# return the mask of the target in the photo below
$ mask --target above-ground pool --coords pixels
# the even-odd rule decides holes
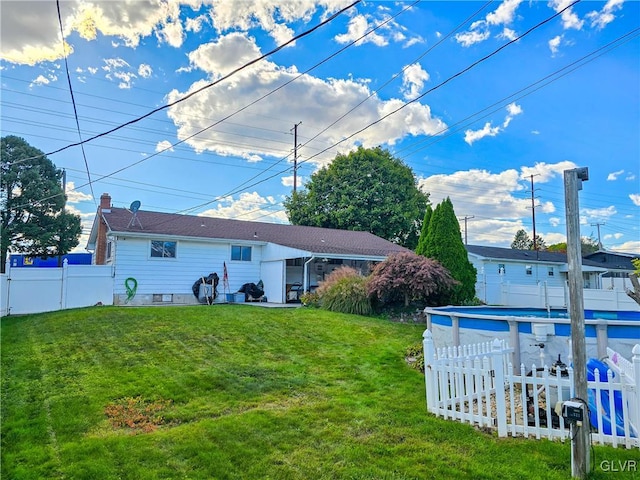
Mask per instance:
[[[560,354],[564,361],[570,357],[570,345],[571,329],[569,315],[565,309],[550,309],[495,307],[450,307],[428,308],[424,310],[427,317],[427,327],[432,333],[434,344],[437,348],[480,343],[495,339],[506,340],[513,349],[511,361],[515,367],[522,363],[529,371],[534,363],[538,367],[545,365],[551,366]],[[613,311],[585,310],[585,331],[587,356],[601,359],[607,356],[607,347],[616,351],[627,359],[631,359],[631,352],[635,344],[640,344],[640,311]]]

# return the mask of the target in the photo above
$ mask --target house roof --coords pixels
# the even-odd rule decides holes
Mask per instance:
[[[499,247],[471,245],[466,246],[468,252],[481,257],[505,260],[528,262],[534,262],[557,263],[562,264],[567,263],[567,259],[566,254],[558,252],[554,252],[527,250],[521,250]]]
[[[640,255],[626,254],[628,253],[611,252],[603,250],[600,250],[583,257],[589,260],[609,269],[615,269],[632,271],[636,270],[631,261],[635,258],[640,258]]]
[[[532,262],[552,263],[564,265],[568,263],[567,257],[566,253],[556,252],[525,250],[521,250],[499,247],[492,247],[473,245],[466,245],[468,253],[482,257],[492,259],[509,261]],[[583,267],[590,267],[591,270],[616,270],[621,268],[612,263],[606,263],[592,259],[587,257],[583,257],[582,262]]]
[[[108,210],[103,210],[102,215],[110,232],[116,234],[169,236],[254,242],[268,242],[320,255],[341,255],[385,257],[392,253],[408,251],[404,248],[368,232],[343,230],[324,228],[237,220],[222,218],[164,213],[139,210],[134,221],[132,212],[126,209],[113,207]]]

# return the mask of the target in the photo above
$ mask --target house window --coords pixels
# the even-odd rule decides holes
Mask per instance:
[[[151,241],[151,258],[176,258],[176,248],[177,242],[173,241]]]
[[[251,261],[252,257],[252,247],[247,246],[231,245],[231,260],[236,261]]]
[[[525,266],[526,274],[527,275],[532,275],[532,267],[531,265],[527,265]]]
[[[110,240],[107,244],[107,248],[106,257],[107,259],[111,259],[112,257],[113,242],[111,241]]]
[[[505,264],[498,264],[498,274],[503,275],[506,273]]]
[[[552,277],[553,275],[554,277],[554,271],[553,267],[548,267],[548,276]]]

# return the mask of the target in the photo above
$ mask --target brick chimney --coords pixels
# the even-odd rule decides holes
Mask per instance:
[[[106,234],[107,232],[107,227],[103,217],[103,214],[111,212],[111,196],[107,193],[103,193],[100,198],[100,203],[97,214],[98,224],[98,228],[95,253],[95,265],[102,265],[106,264],[107,242]]]

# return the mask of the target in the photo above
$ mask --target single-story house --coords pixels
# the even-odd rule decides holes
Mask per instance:
[[[221,281],[218,286],[219,300],[224,300],[226,293],[236,292],[243,284],[263,282],[265,295],[269,302],[284,303],[296,297],[298,291],[311,291],[332,271],[342,265],[350,266],[367,275],[373,264],[382,261],[391,254],[408,250],[368,232],[343,230],[155,212],[111,207],[111,196],[103,193],[86,248],[94,253],[94,263],[114,266],[114,304],[123,304],[135,284],[136,292],[129,304],[197,303],[192,288],[195,282],[211,273],[216,273]],[[224,264],[227,268],[229,288],[226,292],[223,282]]]
[[[476,267],[478,275],[476,288],[477,292],[483,292],[489,303],[499,303],[499,290],[495,287],[501,284],[508,283],[520,285],[536,285],[544,283],[550,287],[564,287],[568,279],[568,262],[566,253],[526,250],[486,246],[466,245],[469,261]],[[610,287],[611,282],[607,278],[626,279],[633,270],[631,260],[634,256],[601,251],[582,257],[582,269],[584,288],[589,289],[605,289]],[[621,283],[618,288],[624,290],[625,285]]]
[[[601,277],[601,283],[600,288],[608,289],[612,289],[616,288],[620,289],[631,288],[631,285],[628,279],[630,274],[634,272],[635,268],[632,263],[633,258],[640,258],[640,254],[635,255],[626,253],[606,251],[607,250],[601,250],[584,256],[585,259],[598,264],[607,270]]]

